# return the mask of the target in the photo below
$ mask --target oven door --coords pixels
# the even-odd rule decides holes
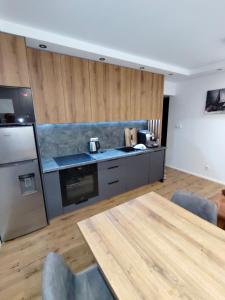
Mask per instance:
[[[5,87],[1,86],[0,89],[0,124],[29,124],[35,122],[33,104],[32,96],[30,88],[25,88]]]
[[[71,168],[60,171],[60,178],[62,198],[62,203],[64,207],[73,204],[78,204],[96,196],[98,196],[98,179],[97,164],[90,164],[92,165],[87,165],[79,167]]]

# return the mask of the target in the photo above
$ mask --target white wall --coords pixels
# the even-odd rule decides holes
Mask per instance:
[[[164,95],[169,96],[175,96],[176,94],[176,82],[172,82],[172,81],[165,80],[164,83]]]
[[[166,165],[173,167],[220,182],[225,183],[225,114],[205,114],[204,111],[207,90],[225,88],[225,72],[221,72],[216,74],[183,81],[177,84],[177,96],[171,97],[170,106],[168,130],[168,145]]]

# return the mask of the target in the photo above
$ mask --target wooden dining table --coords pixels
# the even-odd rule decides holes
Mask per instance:
[[[225,232],[221,229],[196,216],[159,195],[152,192],[105,211],[78,223],[79,227],[95,258],[108,284],[117,298],[122,300],[153,299],[217,299],[225,299]]]

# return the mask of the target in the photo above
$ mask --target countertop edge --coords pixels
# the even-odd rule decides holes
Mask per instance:
[[[135,152],[126,153],[121,151],[121,154],[119,154],[115,156],[108,157],[96,159],[95,157],[94,160],[73,164],[68,165],[64,166],[58,166],[56,162],[55,162],[53,158],[47,159],[41,159],[41,168],[42,174],[58,171],[75,167],[77,167],[101,162],[106,161],[114,160],[128,157],[140,155],[147,153],[155,152],[157,151],[166,150],[166,147],[164,146],[160,146],[160,147],[142,150]],[[55,164],[55,166],[53,167],[42,167],[46,164]],[[117,150],[115,149],[109,149],[104,151],[107,151],[105,152],[112,150]]]

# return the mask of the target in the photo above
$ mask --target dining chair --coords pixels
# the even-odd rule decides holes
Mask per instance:
[[[93,265],[81,272],[77,273],[72,273],[68,266],[65,263],[62,257],[56,253],[50,252],[45,260],[44,265],[42,276],[42,294],[43,300],[106,300],[110,300],[114,299],[114,298],[106,284],[96,264]]]
[[[198,196],[196,194],[187,192],[180,191],[176,191],[173,195],[171,199],[172,202],[180,206],[189,211],[215,225],[217,224],[217,208],[216,204],[209,200]]]

